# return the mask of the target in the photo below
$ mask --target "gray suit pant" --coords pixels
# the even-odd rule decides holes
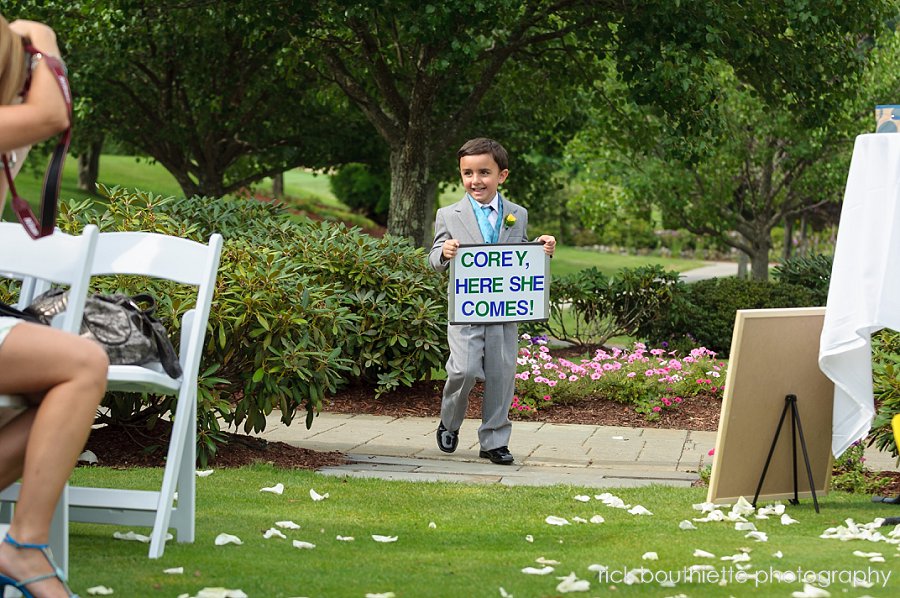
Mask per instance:
[[[482,413],[482,423],[478,431],[481,450],[491,450],[508,445],[511,432],[509,413],[515,388],[516,359],[518,351],[518,326],[514,323],[485,325],[448,325],[448,340],[450,355],[446,365],[447,379],[443,391],[441,411],[441,420],[448,430],[454,431],[459,429],[465,417],[469,394],[477,380],[485,380]]]

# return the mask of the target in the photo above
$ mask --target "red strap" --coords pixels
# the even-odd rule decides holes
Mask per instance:
[[[52,234],[55,228],[58,201],[61,179],[65,161],[71,139],[71,124],[62,134],[59,142],[54,150],[44,179],[40,212],[41,218],[38,223],[27,201],[18,195],[14,185],[7,156],[3,154],[2,159],[7,181],[12,197],[12,206],[19,220],[30,236],[35,239]],[[25,50],[34,55],[41,54],[43,60],[52,71],[61,90],[68,114],[71,121],[72,107],[72,98],[65,68],[59,59],[42,53],[31,45],[26,43]]]

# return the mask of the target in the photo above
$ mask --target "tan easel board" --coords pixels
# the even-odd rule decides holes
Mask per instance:
[[[829,487],[832,463],[831,447],[832,415],[834,385],[818,368],[818,349],[825,311],[824,307],[737,311],[707,500],[716,503],[733,502],[742,496],[749,500],[753,499],[784,408],[786,395],[796,395],[800,421],[806,444],[816,495],[823,496]],[[794,497],[791,414],[788,410],[759,496],[760,500],[786,499]],[[812,496],[799,437],[796,446],[798,498],[806,498]]]

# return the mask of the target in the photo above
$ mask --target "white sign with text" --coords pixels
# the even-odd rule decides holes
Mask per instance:
[[[549,318],[549,256],[545,255],[542,243],[517,243],[513,244],[495,244],[461,245],[456,256],[450,265],[450,277],[448,285],[448,317],[451,324],[492,324],[510,322],[545,321]]]

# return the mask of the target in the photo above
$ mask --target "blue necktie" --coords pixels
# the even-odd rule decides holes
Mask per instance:
[[[493,210],[492,206],[481,206],[482,213],[483,213],[485,222],[487,223],[487,227],[482,231],[486,243],[497,243],[496,228],[490,224],[490,216]]]

